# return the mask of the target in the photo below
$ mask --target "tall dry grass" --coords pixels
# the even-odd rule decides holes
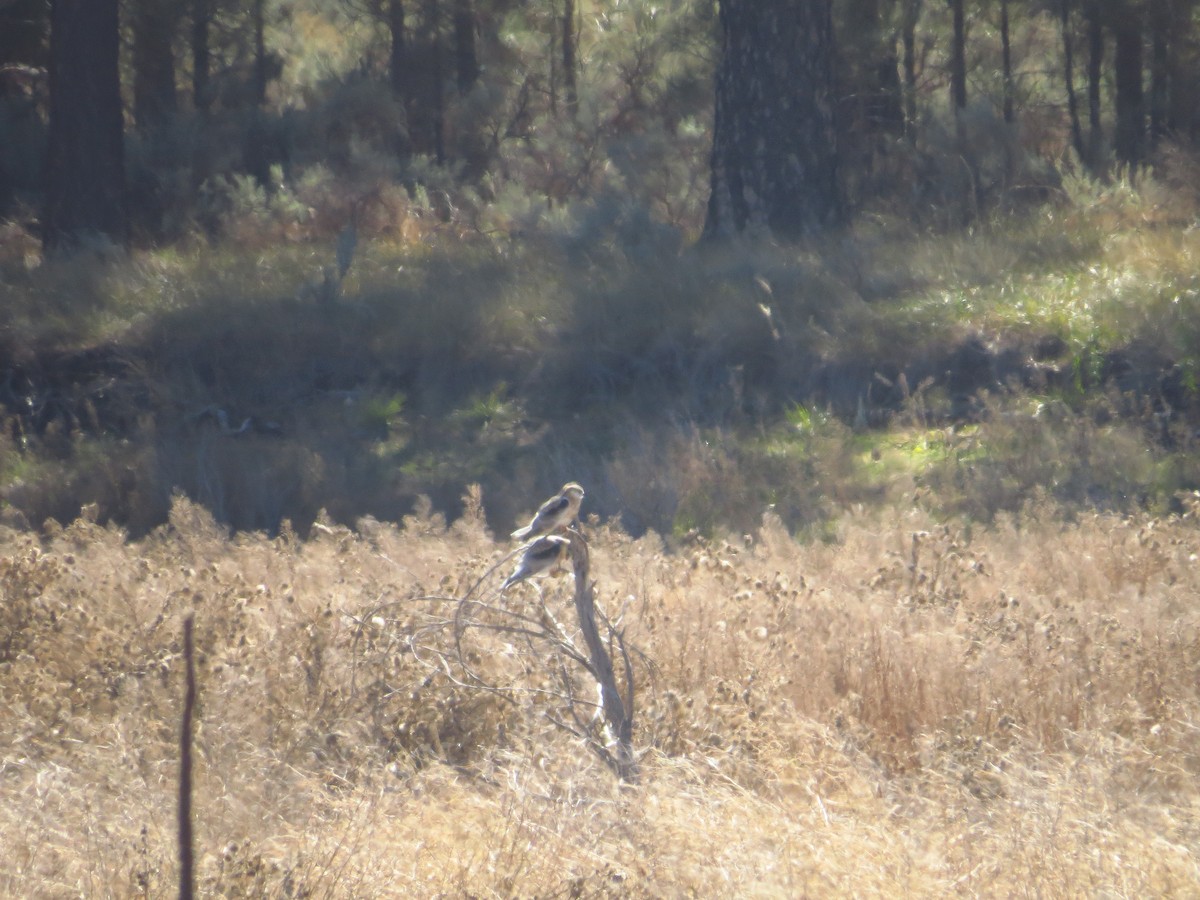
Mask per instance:
[[[477,501],[451,526],[426,508],[395,526],[364,519],[354,531],[321,521],[308,536],[227,535],[201,508],[177,499],[168,524],[139,541],[85,519],[41,534],[5,530],[0,537],[0,892],[7,896],[166,896],[176,885],[174,811],[182,688],[180,621],[195,610],[199,675],[196,789],[197,880],[203,895],[228,897],[981,895],[986,896],[1182,896],[1200,892],[1200,625],[1195,508],[1169,519],[1087,514],[1070,523],[1045,503],[969,532],[904,509],[845,517],[828,543],[799,543],[770,516],[754,534],[719,542],[696,538],[670,550],[653,534],[635,540],[612,525],[589,528],[598,599],[641,651],[635,741],[643,760],[640,783],[620,786],[598,760],[547,721],[545,703],[534,694],[508,699],[459,687],[407,651],[406,630],[423,619],[429,595],[460,596],[508,550],[488,534]],[[478,672],[534,688],[548,677],[539,660],[494,634],[467,649]],[[552,580],[543,587],[549,608],[567,613],[570,584]],[[521,586],[505,602],[533,604],[533,587]]]

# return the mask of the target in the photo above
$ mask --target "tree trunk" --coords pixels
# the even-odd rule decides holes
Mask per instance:
[[[187,614],[183,624],[183,658],[185,670],[185,689],[180,732],[180,768],[177,809],[178,829],[179,888],[179,900],[192,900],[195,895],[195,869],[193,803],[194,767],[194,722],[197,691],[195,672],[194,631],[194,612]]]
[[[711,189],[705,234],[715,236],[750,230],[768,230],[782,238],[798,238],[824,229],[842,219],[832,107],[833,35],[830,0],[795,3],[761,0],[725,0],[718,9],[722,52],[716,75],[716,98],[711,170]]]
[[[562,49],[563,76],[566,101],[569,110],[573,111],[577,103],[577,88],[576,71],[577,67],[576,50],[575,19],[575,0],[564,0],[562,19],[562,33],[561,37]]]
[[[133,54],[133,104],[134,118],[139,128],[161,125],[176,108],[175,61],[173,45],[176,20],[175,4],[164,0],[140,0],[132,10]]]
[[[922,6],[922,0],[903,0],[901,32],[903,51],[903,79],[904,112],[907,132],[911,138],[915,138],[915,130],[917,115],[916,96],[917,92],[916,49],[915,33]]]
[[[49,248],[66,248],[92,235],[101,235],[123,244],[128,238],[124,167],[123,123],[118,64],[118,0],[53,0],[51,8],[50,110],[47,156],[44,240]]]
[[[582,535],[574,527],[567,532],[574,576],[575,592],[574,603],[580,630],[588,652],[588,670],[596,680],[600,696],[599,712],[602,717],[609,740],[594,747],[623,781],[632,782],[637,780],[638,770],[632,742],[634,722],[634,690],[632,664],[621,634],[606,622],[607,645],[597,625],[596,618],[594,584],[590,578],[589,548]],[[625,694],[621,692],[609,650],[615,644],[619,650],[624,667]]]
[[[1117,160],[1124,165],[1135,167],[1144,160],[1145,107],[1143,85],[1142,19],[1138,10],[1127,4],[1122,4],[1114,10],[1112,25],[1115,40],[1114,75],[1116,94],[1116,121],[1114,147]]]
[[[1168,132],[1169,94],[1170,13],[1168,0],[1152,0],[1150,8],[1151,53],[1150,74],[1150,150],[1152,154],[1157,148],[1160,140]]]
[[[1010,124],[1015,121],[1014,98],[1014,83],[1012,67],[1008,0],[1000,0],[1000,32],[1002,49],[1003,111],[1003,122]]]
[[[403,0],[390,0],[388,7],[388,26],[390,35],[389,64],[388,72],[390,85],[393,95],[398,98],[406,97],[406,40],[405,13]]]
[[[1061,0],[1060,8],[1061,26],[1061,33],[1063,44],[1064,76],[1068,105],[1068,112],[1074,149],[1081,160],[1086,160],[1086,153],[1079,113],[1078,100],[1074,84],[1074,68],[1073,41],[1070,26],[1070,0]]]
[[[956,115],[966,107],[967,97],[965,50],[965,23],[964,0],[949,0],[952,9],[953,27],[953,36],[951,66],[951,92],[953,109]]]
[[[1171,4],[1169,29],[1170,37],[1168,52],[1168,101],[1167,128],[1182,139],[1196,141],[1200,136],[1197,132],[1198,113],[1195,99],[1200,90],[1200,75],[1197,71],[1192,49],[1195,45],[1193,13],[1196,0],[1182,0]]]
[[[552,21],[549,36],[549,42],[547,55],[549,68],[547,83],[547,89],[549,109],[552,116],[557,118],[558,108],[558,88],[560,57],[559,41],[560,31]]]
[[[445,142],[443,83],[443,56],[440,29],[440,0],[426,0],[426,28],[428,33],[431,68],[429,83],[429,95],[431,114],[431,135],[435,159],[438,165],[443,165],[446,159]]]
[[[254,0],[252,12],[253,20],[255,54],[254,61],[253,99],[256,106],[261,107],[265,105],[268,79],[268,64],[265,47],[265,0]]]
[[[455,0],[453,18],[457,83],[460,91],[464,93],[469,91],[479,78],[479,68],[477,59],[475,17],[471,0]]]
[[[192,26],[191,37],[193,106],[200,112],[206,112],[210,109],[213,98],[211,84],[211,58],[209,32],[212,15],[211,0],[192,0]]]
[[[1087,92],[1088,96],[1089,126],[1087,163],[1096,172],[1103,164],[1102,158],[1103,138],[1101,104],[1101,85],[1104,50],[1103,25],[1099,0],[1088,0],[1086,7],[1088,34]]]
[[[1194,13],[1196,5],[1195,0],[1176,0],[1169,3],[1170,17],[1170,41],[1166,58],[1166,75],[1169,85],[1166,118],[1166,128],[1177,137],[1194,142],[1200,138],[1197,126],[1200,121],[1200,110],[1196,109],[1195,95],[1200,94],[1200,72],[1196,71]]]

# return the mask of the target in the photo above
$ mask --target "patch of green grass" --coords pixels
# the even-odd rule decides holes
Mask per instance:
[[[500,382],[487,392],[476,394],[469,398],[465,404],[451,414],[450,421],[465,427],[473,427],[494,432],[505,432],[511,430],[522,414],[520,404],[510,398],[508,384]]]
[[[376,437],[381,451],[392,453],[399,449],[398,441],[402,441],[400,433],[405,427],[403,416],[407,400],[406,395],[402,392],[384,392],[386,393],[369,395],[358,404],[357,416],[362,427]]]
[[[858,436],[855,449],[857,459],[864,477],[876,484],[889,485],[918,478],[934,467],[951,463],[969,465],[983,457],[984,451],[977,439],[981,427],[973,424],[950,428],[925,429],[909,428],[894,428]]]

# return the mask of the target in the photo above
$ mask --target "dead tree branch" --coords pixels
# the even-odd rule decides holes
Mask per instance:
[[[606,750],[612,759],[615,770],[622,780],[630,781],[636,779],[636,762],[632,747],[634,692],[631,657],[626,649],[622,634],[609,626],[609,636],[614,639],[624,664],[626,694],[623,698],[617,683],[612,660],[606,648],[596,621],[594,585],[589,576],[590,556],[587,542],[579,531],[573,528],[569,532],[571,556],[575,580],[575,606],[581,632],[589,654],[589,671],[597,679],[601,700],[601,708],[609,738]]]
[[[596,607],[588,544],[578,529],[565,531],[574,579],[573,606],[578,622],[573,625],[560,609],[552,611],[547,601],[563,594],[536,581],[525,581],[510,593],[483,588],[501,565],[521,550],[515,550],[469,585],[464,596],[430,595],[389,599],[355,617],[354,647],[369,644],[379,665],[397,652],[410,656],[428,672],[428,679],[443,679],[454,688],[487,693],[525,709],[520,698],[536,698],[548,721],[581,741],[624,781],[637,778],[633,745],[635,659],[652,671],[651,662],[626,643],[619,614],[614,622]]]

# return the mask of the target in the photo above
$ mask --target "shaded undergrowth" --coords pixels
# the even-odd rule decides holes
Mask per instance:
[[[365,514],[397,521],[421,494],[454,515],[462,483],[482,483],[500,520],[569,478],[587,477],[595,509],[637,531],[746,530],[771,508],[792,528],[823,530],[842,509],[920,489],[938,510],[985,519],[1020,506],[1036,487],[1077,508],[1165,508],[1197,484],[1191,452],[1197,426],[1195,236],[1180,214],[1128,190],[1083,197],[965,234],[919,233],[867,216],[848,233],[802,247],[683,245],[677,233],[620,204],[599,203],[559,232],[487,239],[424,223],[413,242],[402,228],[363,234],[345,279],[329,279],[339,238],[327,232],[298,243],[208,245],[128,256],[101,253],[25,270],[12,259],[0,289],[13,313],[3,341],[5,438],[0,449],[6,515],[13,524],[72,519],[86,503],[140,535],[165,520],[173,492],[182,490],[233,527],[275,532],[286,518],[304,532],[322,507],[343,523]]]

